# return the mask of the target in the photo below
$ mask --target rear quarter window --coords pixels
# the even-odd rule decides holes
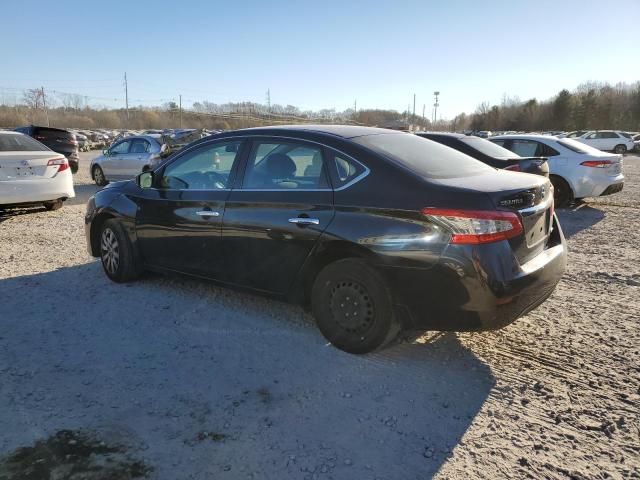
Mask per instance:
[[[495,169],[471,157],[451,148],[412,134],[391,133],[385,134],[369,135],[353,138],[354,142],[366,147],[383,156],[426,178],[440,179],[470,176],[485,173]]]

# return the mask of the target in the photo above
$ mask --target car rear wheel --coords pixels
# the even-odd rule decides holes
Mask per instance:
[[[399,322],[395,318],[390,291],[378,273],[362,261],[354,259],[343,259],[330,264],[319,273],[312,288],[312,310],[321,332],[334,346],[349,353],[360,354],[371,352],[391,342],[398,334],[400,330]]]
[[[626,153],[627,149],[625,145],[620,144],[615,146],[614,151],[617,154],[622,154]]]
[[[569,185],[563,178],[556,176],[551,176],[550,180],[554,188],[554,203],[556,208],[560,208],[565,207],[573,200],[573,194]]]
[[[51,211],[60,209],[63,205],[63,201],[58,199],[58,200],[51,201],[45,202],[43,204],[46,210]]]
[[[95,166],[93,169],[92,175],[96,185],[100,186],[104,186],[108,183],[100,166]]]
[[[102,265],[105,272],[108,277],[115,282],[121,283],[133,280],[139,276],[141,272],[133,247],[120,222],[115,219],[111,219],[104,222],[100,231],[100,256]]]

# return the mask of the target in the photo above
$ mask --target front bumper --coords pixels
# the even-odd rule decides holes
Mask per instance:
[[[514,256],[507,242],[473,246],[451,246],[442,257],[436,267],[427,270],[415,269],[386,268],[384,273],[392,289],[392,294],[399,313],[405,320],[405,327],[434,330],[455,331],[490,330],[501,328],[537,307],[549,297],[560,280],[566,268],[567,250],[565,239],[557,219],[554,214],[553,232],[544,251],[526,263],[521,265]]]

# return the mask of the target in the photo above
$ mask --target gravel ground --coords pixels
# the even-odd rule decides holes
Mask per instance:
[[[78,198],[58,211],[18,210],[0,215],[0,318],[0,479],[36,479],[38,470],[54,469],[59,479],[74,473],[85,479],[130,478],[140,475],[162,479],[307,479],[541,478],[604,479],[640,478],[640,253],[640,157],[627,156],[625,191],[558,212],[570,247],[569,269],[552,297],[540,307],[500,332],[468,334],[429,334],[369,356],[352,356],[326,345],[310,318],[300,308],[182,278],[149,276],[131,285],[117,285],[107,281],[98,262],[87,256],[83,233],[84,202],[93,191],[85,165],[76,177]]]

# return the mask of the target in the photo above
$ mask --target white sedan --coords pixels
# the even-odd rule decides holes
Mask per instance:
[[[507,135],[492,137],[491,141],[510,150],[519,155],[528,157],[537,156],[547,157],[551,181],[554,187],[555,204],[559,207],[565,206],[575,199],[613,194],[622,190],[624,182],[622,154],[606,153],[572,139],[530,134],[532,135]]]
[[[28,204],[42,204],[49,210],[55,210],[61,207],[64,200],[75,197],[72,175],[67,159],[62,155],[51,150],[44,145],[30,137],[18,132],[6,131],[0,131],[0,207]]]

